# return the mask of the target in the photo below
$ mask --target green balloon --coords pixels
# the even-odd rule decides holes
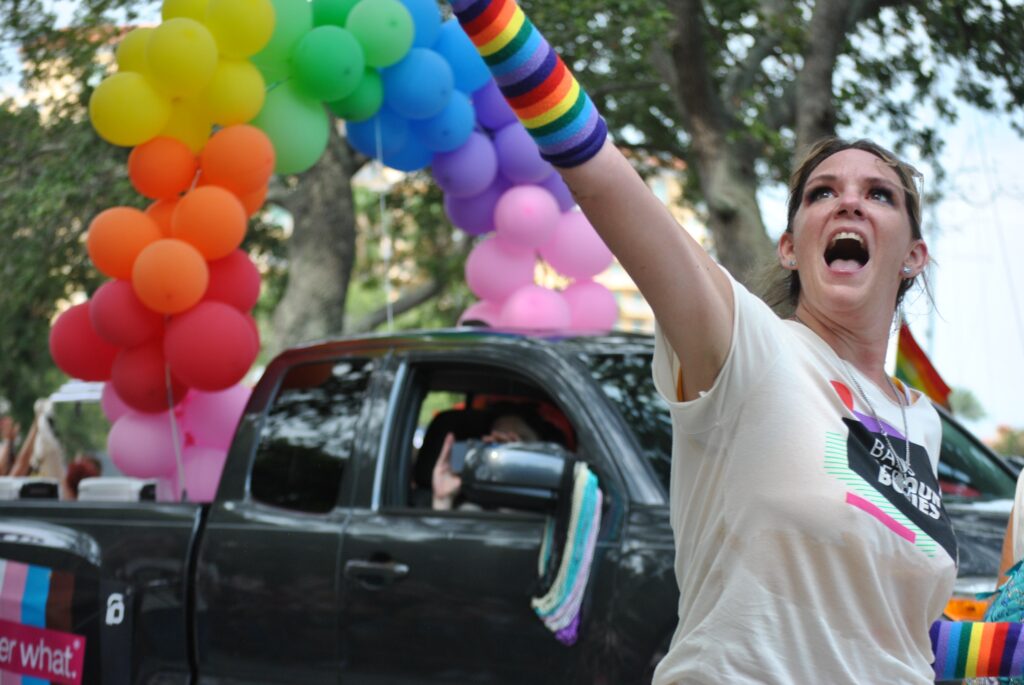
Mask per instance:
[[[358,4],[359,0],[313,0],[312,5],[314,26],[334,25],[340,27],[345,27],[345,23],[350,12],[353,7]]]
[[[282,174],[299,173],[308,169],[319,160],[328,143],[330,126],[328,114],[321,103],[301,93],[289,80],[277,86],[267,93],[264,105],[259,114],[250,123],[263,131],[273,143],[276,157],[275,172]]]
[[[346,27],[362,45],[368,65],[380,68],[389,66],[398,62],[407,54],[412,45],[414,34],[414,23],[411,15],[404,5],[397,0],[361,0],[350,12],[346,21]]]
[[[252,62],[262,73],[266,82],[270,84],[286,79],[290,74],[289,60],[296,45],[312,28],[312,7],[307,0],[271,0],[275,17],[274,29],[270,39],[263,49],[250,58]]]
[[[381,76],[375,68],[367,67],[361,80],[354,91],[345,98],[328,103],[329,108],[339,117],[351,122],[357,122],[366,120],[374,116],[379,110],[383,102],[384,96]]]
[[[346,97],[354,91],[364,77],[365,61],[361,45],[349,31],[336,26],[321,26],[311,30],[299,41],[292,53],[292,75],[298,86],[309,96],[320,101],[334,101]]]

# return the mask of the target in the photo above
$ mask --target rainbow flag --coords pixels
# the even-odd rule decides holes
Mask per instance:
[[[943,380],[930,361],[913,337],[906,323],[902,323],[899,332],[896,365],[896,378],[920,390],[937,403],[949,410],[949,402],[950,388]]]

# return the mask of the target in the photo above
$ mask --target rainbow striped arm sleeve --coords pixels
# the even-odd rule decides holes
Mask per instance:
[[[453,0],[453,9],[460,24],[487,64],[504,96],[536,142],[543,158],[556,166],[566,168],[580,165],[598,153],[608,135],[606,123],[587,94],[557,54],[529,20],[514,0]]]
[[[965,678],[998,677],[1019,677],[1024,675],[1024,643],[1021,623],[965,622],[938,621],[932,625],[930,633],[935,659],[933,666],[936,680],[957,680]]]

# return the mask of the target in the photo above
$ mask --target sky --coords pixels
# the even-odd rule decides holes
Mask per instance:
[[[982,439],[993,437],[1001,424],[1024,430],[1024,403],[1018,394],[1024,387],[1024,276],[1015,269],[1024,249],[1024,140],[1010,128],[1005,118],[963,107],[957,124],[943,129],[946,146],[941,159],[948,176],[943,199],[934,206],[924,208],[924,231],[934,263],[930,275],[935,306],[920,298],[907,309],[912,332],[949,386],[970,390],[980,402],[987,416],[965,424]],[[765,189],[760,198],[767,225],[781,231],[785,223],[785,193],[783,188]],[[64,24],[76,3],[71,0],[53,2]],[[16,78],[0,78],[0,92],[9,95],[17,90]],[[17,60],[11,50],[4,50],[0,58]],[[865,131],[843,131],[844,135],[861,136]],[[879,135],[881,144],[892,144]]]

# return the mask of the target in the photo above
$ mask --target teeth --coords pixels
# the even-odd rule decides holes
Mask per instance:
[[[833,237],[829,247],[835,246],[836,242],[842,239],[850,239],[855,240],[863,246],[863,239],[858,234],[851,232],[840,232]]]

